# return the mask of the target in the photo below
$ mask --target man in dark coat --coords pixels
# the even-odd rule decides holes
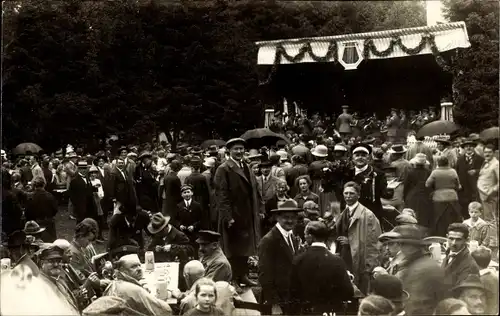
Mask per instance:
[[[442,268],[444,268],[446,280],[451,287],[456,287],[467,278],[469,274],[479,275],[479,268],[473,257],[471,255],[467,246],[467,242],[469,234],[468,225],[461,223],[454,223],[449,225],[447,239],[448,237],[448,249],[446,253],[446,256],[442,263]]]
[[[94,162],[94,164],[98,169],[99,173],[96,175],[101,182],[104,194],[104,197],[100,200],[102,211],[103,209],[103,215],[106,220],[109,214],[112,214],[113,210],[113,202],[112,198],[113,192],[113,179],[110,169],[105,167],[107,160],[106,156],[100,155],[102,156],[98,156]]]
[[[124,240],[132,240],[136,241],[141,251],[144,251],[145,244],[143,232],[145,231],[150,221],[149,214],[141,209],[129,209],[122,207],[121,212],[113,215],[110,220],[109,229],[108,249],[112,249],[116,248],[118,244]]]
[[[263,313],[267,315],[274,314],[288,314],[293,309],[290,303],[290,285],[293,260],[295,255],[299,250],[299,239],[293,235],[293,228],[297,224],[298,214],[302,209],[298,207],[297,202],[291,199],[284,202],[276,209],[271,211],[277,218],[277,223],[262,239],[259,244],[258,249],[259,263],[258,261],[259,279],[262,289],[261,300],[266,309]]]
[[[137,201],[136,194],[132,178],[125,169],[125,162],[123,158],[119,157],[116,160],[116,168],[112,172],[112,183],[113,187],[112,194],[114,203],[118,204],[118,209],[121,205],[126,209],[135,210],[137,205]]]
[[[397,212],[387,212],[382,208],[381,198],[393,198],[387,189],[387,181],[384,173],[376,172],[373,167],[368,164],[368,159],[371,154],[372,150],[369,145],[358,143],[351,147],[352,158],[354,167],[347,176],[349,178],[344,182],[353,181],[357,183],[361,186],[359,202],[360,203],[374,213],[379,220],[383,231],[387,231],[392,229]]]
[[[156,213],[159,211],[158,200],[158,189],[157,184],[152,166],[152,156],[150,152],[144,151],[139,157],[139,162],[135,169],[135,173],[134,177],[137,197],[138,203],[143,209],[151,212],[152,213]]]
[[[68,192],[73,208],[77,224],[87,217],[96,218],[97,216],[97,211],[93,194],[93,188],[90,182],[86,176],[79,171],[88,166],[86,161],[79,161],[78,164],[78,171],[71,180]]]
[[[222,239],[223,249],[231,264],[235,281],[254,286],[255,282],[248,278],[248,257],[256,254],[258,243],[260,239],[260,222],[265,213],[263,204],[258,189],[255,177],[250,171],[248,166],[242,160],[245,149],[245,141],[240,138],[228,140],[226,146],[229,151],[230,157],[218,167],[214,179],[216,201],[219,212],[218,224]]]
[[[176,175],[182,167],[182,165],[178,160],[173,160],[170,164],[170,171],[164,176],[163,181],[163,185],[160,190],[162,197],[163,202],[162,207],[162,214],[167,215],[174,216],[177,208],[177,204],[182,201],[181,192],[181,183],[180,178]]]
[[[199,237],[196,241],[199,245],[200,260],[205,268],[205,276],[211,279],[215,282],[221,281],[232,282],[232,270],[229,262],[219,245],[220,234],[216,232],[205,230],[199,231]]]
[[[463,217],[468,219],[468,206],[471,201],[479,201],[479,196],[477,188],[477,181],[479,176],[479,172],[484,162],[484,158],[478,155],[475,150],[476,142],[472,140],[466,140],[462,145],[465,151],[465,154],[460,156],[457,160],[456,170],[462,187],[458,193]]]
[[[202,162],[198,156],[194,156],[191,160],[191,164],[192,170],[191,174],[186,178],[185,183],[192,187],[193,195],[193,199],[201,205],[203,212],[206,212],[208,217],[209,208],[210,192],[208,184],[205,176],[200,173],[200,170]],[[207,226],[203,228],[208,228]]]
[[[346,265],[340,257],[333,254],[327,249],[326,241],[329,236],[329,230],[323,222],[313,221],[308,223],[305,229],[306,238],[311,238],[312,242],[311,246],[303,253],[297,256],[294,261],[291,273],[290,292],[291,300],[294,306],[293,310],[298,314],[310,314],[321,315],[324,313],[339,312],[343,311],[343,302],[352,299],[354,292],[353,286],[348,275]]]

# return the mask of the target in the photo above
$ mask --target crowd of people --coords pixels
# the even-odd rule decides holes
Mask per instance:
[[[27,263],[38,267],[42,276],[77,314],[94,315],[110,312],[110,306],[120,305],[122,314],[152,315],[169,314],[200,315],[228,315],[243,302],[239,296],[247,287],[259,288],[257,309],[263,314],[290,314],[357,313],[361,315],[429,315],[498,314],[498,271],[491,266],[498,261],[498,201],[499,169],[497,143],[484,143],[475,133],[466,138],[438,140],[438,147],[431,149],[420,139],[408,146],[402,141],[400,112],[394,110],[386,123],[388,132],[377,136],[353,136],[354,119],[345,108],[330,134],[318,116],[310,119],[312,130],[304,133],[308,123],[284,130],[291,142],[282,141],[251,149],[246,140],[235,137],[222,146],[212,145],[202,148],[185,144],[173,150],[166,142],[126,146],[115,149],[110,145],[93,156],[71,146],[50,155],[27,154],[21,157],[2,156],[2,258],[10,258],[13,267]],[[143,281],[142,263],[148,251],[154,252],[156,262],[180,262],[179,288],[169,292],[168,297],[177,299],[177,304],[169,304],[154,295]],[[55,219],[62,203],[76,224],[72,240],[60,239]],[[95,243],[106,245],[107,253],[96,254]]]

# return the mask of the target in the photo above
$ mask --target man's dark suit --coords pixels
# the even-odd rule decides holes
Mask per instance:
[[[393,223],[397,212],[390,214],[384,211],[381,202],[381,198],[389,198],[387,190],[387,181],[384,173],[381,173],[374,170],[372,166],[368,166],[366,170],[361,172],[356,175],[355,173],[355,169],[352,169],[347,177],[346,181],[353,181],[359,184],[361,188],[359,203],[367,208],[374,213],[379,220],[384,231],[392,230],[392,226],[387,223],[387,221]]]
[[[108,214],[111,214],[113,211],[113,204],[112,200],[113,190],[113,177],[110,171],[105,169],[103,169],[104,176],[99,170],[98,174],[98,178],[101,182],[104,194],[103,200],[102,198],[101,201],[101,207],[103,211],[104,217],[107,219]]]
[[[310,247],[303,253],[297,256],[294,260],[291,275],[290,293],[293,304],[293,311],[297,314],[315,314],[320,315],[325,312],[329,313],[334,311],[338,313],[343,310],[343,302],[352,298],[354,294],[354,290],[352,284],[348,275],[346,265],[340,257],[333,254],[324,247],[314,245]]]
[[[150,221],[149,215],[144,211],[140,210],[137,214],[135,221],[128,224],[124,214],[116,214],[111,217],[109,227],[109,233],[108,248],[113,249],[118,246],[121,241],[128,240],[135,240],[138,244],[140,249],[143,250],[145,245],[143,232],[147,227]]]
[[[128,175],[126,171],[123,171],[123,175],[118,169],[114,169],[112,175],[112,182],[113,188],[112,190],[113,194],[113,198],[118,202],[126,209],[135,210],[137,203],[136,193],[134,187],[132,178]]]
[[[269,309],[276,304],[280,306],[285,314],[289,311],[290,297],[290,278],[294,254],[288,245],[283,236],[276,226],[275,226],[262,238],[258,246],[258,252],[259,260],[258,264],[259,276],[259,281],[262,287],[261,302]],[[296,252],[299,246],[299,241],[294,237],[293,245]],[[263,314],[272,314],[268,311]]]
[[[193,199],[200,204],[202,208],[205,212],[209,211],[210,198],[210,194],[208,184],[206,179],[204,175],[203,175],[197,171],[193,171],[185,180],[185,184],[190,184],[193,188]]]
[[[442,263],[442,267],[445,271],[445,279],[447,284],[452,288],[458,285],[467,278],[468,275],[473,274],[479,276],[479,268],[476,263],[474,258],[470,254],[470,253],[467,247],[457,254],[457,256],[448,264],[449,254],[449,250],[446,254],[446,256]]]
[[[165,194],[165,198],[163,202],[162,211],[163,214],[173,216],[177,209],[177,205],[182,199],[180,189],[181,191],[181,183],[180,179],[177,175],[177,172],[170,171],[170,173],[166,174],[163,180],[163,189]]]
[[[192,242],[196,241],[197,236],[197,232],[202,229],[208,229],[208,213],[204,211],[200,203],[193,200],[191,200],[189,207],[186,206],[186,202],[182,201],[177,204],[177,211],[174,216],[172,223],[176,228],[180,229],[181,225],[185,226],[186,230],[181,231],[187,235]],[[189,232],[186,228],[192,225],[194,229],[193,232]]]
[[[93,195],[93,188],[91,185],[89,180],[82,177],[81,174],[77,173],[70,183],[69,190],[68,190],[70,199],[73,206],[74,212],[76,219],[77,223],[81,222],[84,218],[90,217],[95,219],[97,216],[97,211]]]
[[[468,218],[468,204],[473,201],[479,201],[479,196],[477,188],[477,182],[480,170],[484,162],[484,158],[475,153],[471,157],[471,162],[469,163],[465,155],[461,155],[457,160],[456,170],[461,184],[462,188],[459,192],[459,199],[461,206],[462,214],[464,218]],[[476,171],[473,175],[469,175],[468,173],[471,169]]]

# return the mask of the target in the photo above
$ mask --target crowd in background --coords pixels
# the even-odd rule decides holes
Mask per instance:
[[[29,256],[76,311],[90,314],[112,297],[121,299],[127,308],[151,315],[179,312],[188,315],[228,314],[216,297],[218,282],[232,283],[231,298],[237,297],[244,286],[260,287],[259,302],[263,314],[320,314],[333,311],[346,312],[345,302],[359,302],[355,309],[360,315],[479,314],[498,313],[498,275],[489,265],[498,259],[498,198],[499,172],[497,144],[484,142],[476,135],[437,141],[437,148],[429,148],[421,137],[407,147],[406,135],[413,125],[435,119],[433,112],[407,116],[395,108],[385,122],[362,120],[345,111],[334,123],[317,116],[288,119],[271,127],[288,137],[271,144],[255,146],[241,138],[230,139],[225,145],[210,145],[204,148],[182,144],[174,150],[166,142],[114,147],[111,143],[98,153],[90,154],[70,146],[51,154],[38,155],[29,153],[21,157],[2,156],[2,240],[6,242],[3,257],[10,257],[14,266]],[[171,294],[181,302],[192,295],[190,308],[176,309],[150,294],[140,283],[142,276],[140,263],[146,251],[154,251],[157,261],[178,261],[185,272],[179,279],[179,291]],[[68,216],[77,223],[72,241],[59,239],[55,217],[63,204]],[[92,243],[105,243],[108,253],[105,261],[113,262],[113,268],[95,265],[92,258],[98,256]],[[432,253],[433,237],[445,242],[443,258]],[[380,133],[368,133],[372,126]]]

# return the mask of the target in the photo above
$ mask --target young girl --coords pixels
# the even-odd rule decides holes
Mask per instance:
[[[197,283],[195,289],[195,294],[197,303],[196,306],[185,313],[184,316],[203,316],[207,315],[214,316],[224,316],[224,312],[219,308],[214,305],[217,299],[217,292],[215,282],[207,278],[201,278]]]

